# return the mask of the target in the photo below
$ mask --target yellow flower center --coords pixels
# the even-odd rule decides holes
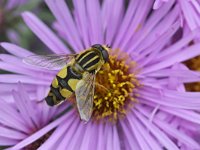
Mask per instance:
[[[135,76],[136,72],[134,69],[136,64],[135,62],[131,60],[130,56],[125,53],[118,50],[110,51],[109,62],[105,64],[104,65],[101,70],[97,73],[96,78],[96,82],[94,99],[93,112],[93,116],[92,114],[93,119],[97,121],[100,120],[108,120],[112,122],[116,122],[118,119],[123,118],[126,114],[130,107],[132,107],[135,102],[137,102],[135,98],[136,96],[134,91],[139,85],[139,83]]]

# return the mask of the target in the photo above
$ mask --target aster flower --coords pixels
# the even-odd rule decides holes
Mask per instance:
[[[157,9],[161,7],[166,3],[176,3],[180,8],[180,18],[182,22],[182,25],[184,25],[185,30],[193,30],[200,27],[200,1],[198,0],[166,0],[155,0],[153,8],[156,9]]]
[[[200,45],[198,42],[191,45],[187,44],[199,35],[199,31],[191,32],[174,43],[172,41],[173,36],[181,26],[179,18],[180,7],[171,2],[167,3],[160,9],[152,12],[153,1],[129,1],[127,8],[123,0],[115,1],[104,0],[101,5],[99,0],[92,0],[82,1],[74,0],[74,9],[70,11],[64,0],[45,0],[57,20],[54,27],[61,38],[66,41],[68,46],[78,53],[96,43],[103,44],[108,44],[113,48],[110,52],[110,61],[97,73],[96,80],[108,90],[102,89],[97,87],[95,90],[93,115],[90,121],[86,124],[80,121],[75,109],[72,109],[59,119],[61,120],[47,140],[38,148],[39,150],[48,149],[134,149],[138,150],[157,149],[165,149],[174,150],[183,149],[187,150],[196,149],[200,149],[200,145],[198,140],[200,136],[200,114],[198,113],[200,106],[200,92],[185,92],[184,83],[195,82],[200,80],[200,73],[188,69],[182,62],[192,58],[200,54]],[[49,71],[31,67],[22,63],[22,58],[33,54],[28,51],[15,45],[7,43],[0,43],[11,55],[0,55],[1,60],[0,67],[5,70],[14,72],[15,74],[0,75],[0,81],[3,83],[16,84],[19,80],[23,83],[25,88],[30,85],[34,88],[43,88],[44,91],[51,82],[56,73]],[[28,26],[45,45],[54,53],[71,53],[71,51],[59,38],[56,34],[43,23],[33,14],[28,11],[22,14],[24,20]],[[31,144],[37,144],[36,140],[47,134],[53,129],[47,126],[31,135],[9,149],[21,149]],[[9,93],[9,89],[3,92]],[[41,94],[44,96],[45,92]]]
[[[34,133],[45,126],[45,128],[49,128],[53,129],[62,119],[61,118],[57,120],[54,122],[49,122],[60,112],[64,110],[58,107],[56,108],[50,108],[45,104],[37,101],[30,98],[28,94],[21,83],[18,83],[17,88],[12,90],[12,95],[14,99],[14,101],[13,102],[9,102],[5,100],[1,99],[0,102],[0,145],[3,146],[12,146],[25,139],[30,135]],[[31,146],[30,146],[25,149],[32,149],[36,148],[37,144],[35,147]],[[29,86],[29,92],[36,89],[32,89],[31,85]]]

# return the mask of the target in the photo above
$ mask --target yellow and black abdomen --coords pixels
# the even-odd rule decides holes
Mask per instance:
[[[74,72],[72,69],[73,68],[69,65],[66,65],[63,69],[59,71],[59,72],[53,80],[51,85],[50,90],[47,97],[45,99],[48,105],[53,106],[60,103],[68,98],[74,93],[76,86],[76,85],[78,82],[82,77],[82,75]]]

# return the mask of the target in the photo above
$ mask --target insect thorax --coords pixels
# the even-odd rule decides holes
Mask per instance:
[[[74,65],[76,66],[74,67],[79,66],[81,67],[83,71],[94,72],[92,71],[98,70],[99,67],[101,67],[103,61],[99,53],[98,52],[98,51],[91,49],[89,50],[88,50],[80,54],[76,57],[76,60],[75,60],[78,65]]]

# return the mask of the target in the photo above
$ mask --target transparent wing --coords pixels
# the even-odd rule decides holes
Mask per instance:
[[[81,120],[83,120],[87,122],[91,118],[93,106],[94,91],[95,85],[95,74],[90,73],[86,73],[83,75],[83,79],[78,82],[76,88],[75,92],[77,105]]]
[[[68,54],[70,55],[65,54],[61,54],[57,55],[55,54],[53,55],[32,55],[25,58],[23,60],[24,63],[27,64],[40,67],[43,68],[51,70],[57,70],[63,68],[63,66],[77,55],[78,54]]]

